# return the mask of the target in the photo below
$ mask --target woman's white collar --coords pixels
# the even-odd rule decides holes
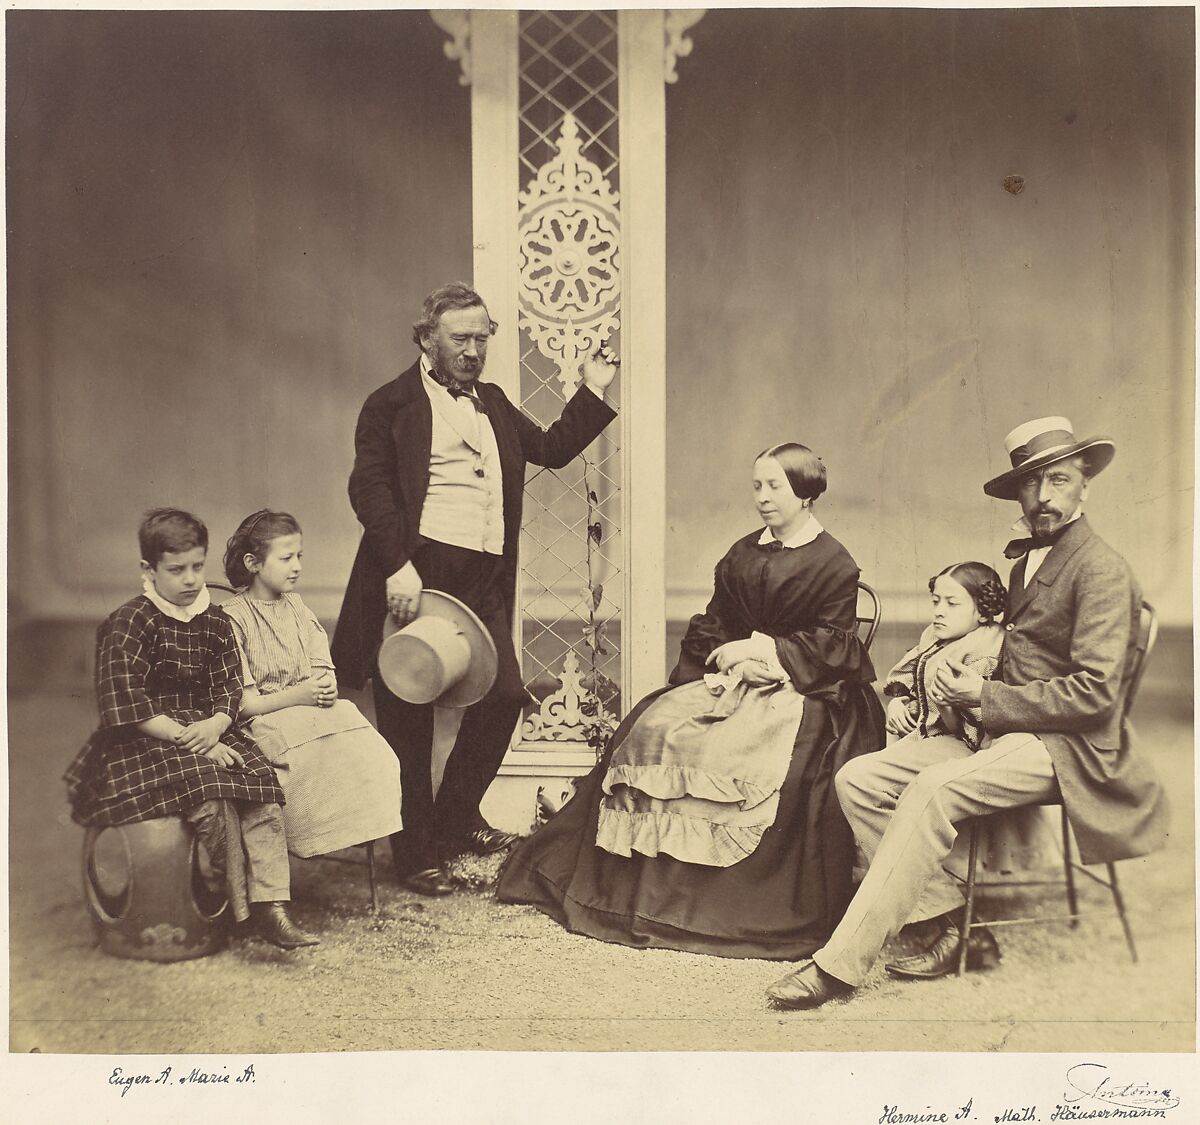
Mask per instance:
[[[814,515],[810,518],[800,530],[781,542],[784,548],[796,548],[812,542],[824,530]],[[764,529],[758,541],[760,545],[766,546],[770,544],[774,537],[769,527]]]

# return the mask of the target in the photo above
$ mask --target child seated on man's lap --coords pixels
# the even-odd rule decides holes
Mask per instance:
[[[918,642],[887,675],[883,692],[891,698],[886,711],[886,730],[891,737],[952,735],[977,751],[984,736],[979,708],[953,708],[939,700],[933,680],[937,667],[952,659],[973,667],[985,678],[990,678],[997,667],[1005,631],[995,622],[1006,607],[1006,591],[996,570],[981,562],[969,561],[949,566],[929,580],[933,616]]]

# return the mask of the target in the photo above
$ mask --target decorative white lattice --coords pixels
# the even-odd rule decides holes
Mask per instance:
[[[664,81],[669,84],[678,82],[677,59],[689,57],[695,44],[685,33],[706,15],[706,9],[667,9],[664,14]],[[468,10],[433,9],[430,13],[432,19],[451,39],[443,45],[444,54],[452,61],[460,61],[462,70],[459,80],[461,85],[469,85],[471,81],[470,16]]]
[[[570,112],[564,116],[554,158],[542,166],[519,199],[520,307],[526,318],[524,324],[541,353],[555,364],[565,394],[578,384],[580,362],[603,344],[618,326],[619,300],[619,195],[611,189],[600,168],[582,155],[577,119]]]
[[[518,244],[517,277],[521,409],[545,427],[555,422],[578,382],[580,361],[620,328],[620,237],[617,13],[611,11],[521,11],[518,26]],[[621,711],[621,616],[624,597],[620,430],[613,424],[582,456],[560,469],[538,468],[527,477],[521,540],[522,677],[536,703],[520,734],[524,744],[587,743],[590,729]],[[621,390],[615,384],[607,398],[620,409]]]

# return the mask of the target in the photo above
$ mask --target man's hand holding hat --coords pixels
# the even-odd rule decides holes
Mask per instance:
[[[414,619],[419,609],[423,587],[423,580],[410,560],[386,580],[386,600],[388,609],[399,626],[403,626]]]
[[[392,613],[384,619],[382,640],[377,659],[378,672],[389,691],[399,699],[416,704],[433,703],[444,708],[465,708],[481,700],[494,684],[498,671],[498,656],[495,644],[484,622],[464,603],[450,595],[431,589],[423,589],[417,597],[411,621],[401,626]]]

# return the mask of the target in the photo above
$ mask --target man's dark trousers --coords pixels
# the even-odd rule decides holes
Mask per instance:
[[[481,618],[493,638],[499,659],[496,683],[481,701],[466,709],[435,800],[432,785],[434,706],[409,704],[395,697],[376,675],[373,680],[377,727],[398,757],[401,769],[403,831],[390,837],[395,865],[400,877],[439,866],[439,845],[450,846],[484,825],[478,806],[498,771],[517,720],[527,699],[512,641],[511,622],[505,606],[503,557],[427,540],[419,549],[412,560],[425,588],[439,590],[464,602]]]

